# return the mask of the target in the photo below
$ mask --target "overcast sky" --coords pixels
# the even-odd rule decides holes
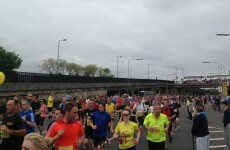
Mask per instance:
[[[119,76],[126,78],[128,75],[128,59],[144,58],[139,61],[130,61],[130,77],[135,78],[148,78],[148,65],[149,63],[149,78],[166,79],[168,74],[175,74],[177,65],[177,71],[179,78],[183,77],[183,70],[185,76],[192,75],[208,75],[211,73],[218,73],[218,68],[216,63],[203,64],[202,61],[218,62],[221,66],[222,73],[227,73],[230,69],[229,59],[230,53],[230,37],[224,37],[216,36],[217,33],[230,33],[230,0],[5,0],[0,2],[0,45],[7,50],[16,52],[23,61],[19,71],[32,72],[40,72],[39,66],[43,60],[50,58],[57,59],[58,51],[58,40],[66,38],[68,41],[60,43],[60,59],[64,59],[84,66],[88,64],[95,64],[100,67],[109,68],[116,77],[117,73],[117,56],[122,56],[119,60]],[[175,75],[168,75],[169,80],[175,79]]]

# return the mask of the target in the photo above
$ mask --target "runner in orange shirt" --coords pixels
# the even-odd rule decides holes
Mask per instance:
[[[74,104],[70,103],[67,103],[64,109],[64,118],[53,123],[48,132],[46,135],[46,140],[50,142],[47,143],[50,145],[56,142],[55,150],[78,150],[78,147],[82,142],[84,138],[84,133],[81,122],[80,122],[76,120],[75,119],[77,115],[77,108]]]

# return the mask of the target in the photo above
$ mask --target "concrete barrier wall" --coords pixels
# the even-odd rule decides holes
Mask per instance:
[[[9,83],[11,84],[6,84],[0,85],[0,101],[5,101],[9,99],[9,98],[13,98],[16,94],[17,93],[18,94],[20,98],[22,98],[31,92],[31,93],[38,94],[40,99],[41,98],[47,99],[50,93],[54,93],[55,97],[55,98],[60,99],[65,96],[69,92],[71,96],[75,96],[80,95],[86,97],[89,95],[96,94],[105,94],[107,93],[108,85],[98,84],[72,84],[68,83],[58,84],[59,83],[53,84],[48,84],[44,83],[38,84],[29,83],[15,84]]]

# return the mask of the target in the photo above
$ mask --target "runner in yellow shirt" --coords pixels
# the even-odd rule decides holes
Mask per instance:
[[[52,119],[52,113],[53,105],[54,97],[53,93],[51,93],[47,100],[47,108],[49,113],[49,117],[47,118]]]
[[[166,132],[168,132],[169,122],[167,116],[161,113],[161,106],[158,102],[157,104],[155,104],[153,113],[149,114],[145,117],[144,124],[144,125],[148,132],[147,135],[146,139],[148,140],[148,146],[149,150],[157,149],[158,150],[165,150]]]
[[[115,139],[119,137],[119,150],[136,150],[136,146],[134,145],[138,144],[140,136],[140,129],[139,129],[137,124],[129,120],[131,112],[130,111],[125,109],[124,111],[123,109],[122,116],[124,121],[123,121],[119,123],[118,124],[115,129],[115,132],[113,136],[110,140]],[[136,133],[136,140],[134,137],[135,131]]]
[[[113,103],[111,103],[111,98],[109,98],[108,97],[106,106],[106,110],[110,115],[113,120],[114,120],[115,114],[115,104]]]
[[[112,101],[112,97],[110,97],[107,99],[107,103],[105,107],[106,108],[106,112],[108,112],[110,114],[111,118],[111,124],[114,124],[115,110],[115,104],[110,102]],[[113,132],[113,127],[110,126],[110,124],[107,126],[109,126],[108,130],[110,134],[110,129],[111,127]],[[112,136],[111,134],[109,137]]]

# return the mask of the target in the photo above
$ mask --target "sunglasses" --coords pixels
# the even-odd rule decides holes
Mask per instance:
[[[129,114],[122,114],[122,116],[129,116]]]

